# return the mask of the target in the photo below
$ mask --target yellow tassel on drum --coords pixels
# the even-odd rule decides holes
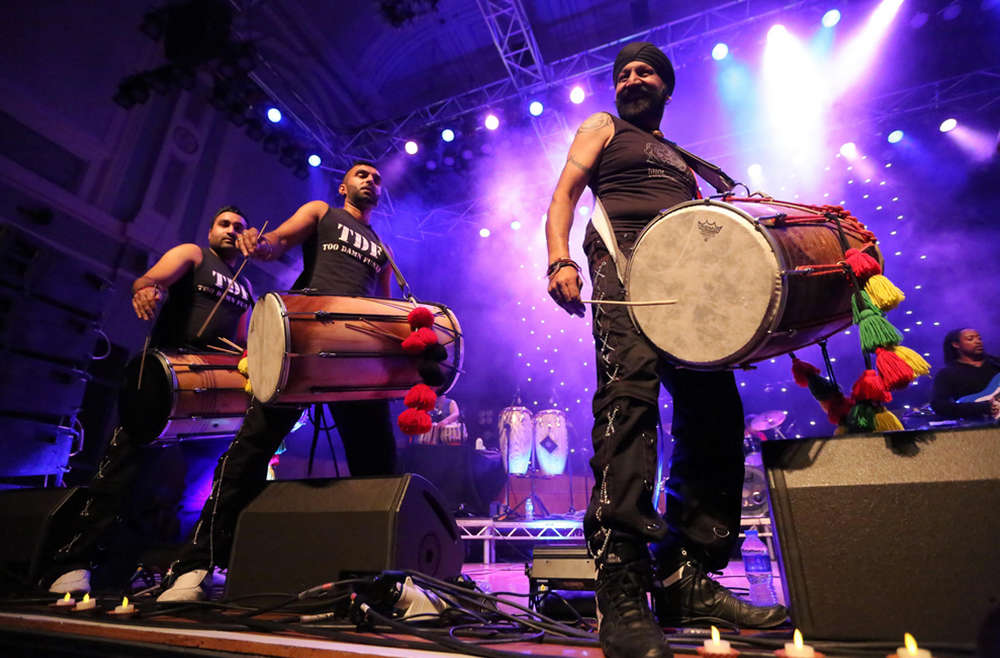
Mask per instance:
[[[248,378],[243,387],[246,393],[252,395],[252,389],[251,384],[249,379]]]
[[[910,366],[916,377],[930,374],[930,364],[918,353],[913,350],[902,345],[897,345],[888,348]]]
[[[876,413],[874,418],[875,430],[877,432],[903,430],[904,427],[897,417],[887,409],[883,408]]]
[[[238,365],[238,370],[241,375],[248,377],[248,357],[244,357],[239,360]]]
[[[864,289],[876,306],[883,311],[888,311],[897,307],[905,298],[904,293],[891,282],[888,278],[883,275],[874,275],[867,280]]]

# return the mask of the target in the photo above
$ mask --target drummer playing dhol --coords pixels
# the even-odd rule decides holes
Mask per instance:
[[[247,313],[254,298],[248,279],[233,280],[235,265],[240,256],[236,238],[248,227],[243,211],[228,204],[216,212],[208,233],[208,247],[185,243],[171,248],[145,273],[133,282],[132,306],[139,320],[155,321],[150,333],[149,347],[168,351],[183,348],[205,349],[207,345],[226,346],[220,338],[244,344]],[[94,476],[88,484],[83,509],[70,528],[56,528],[54,532],[67,534],[57,538],[58,548],[52,558],[56,564],[43,579],[51,591],[59,593],[90,591],[91,568],[103,560],[99,549],[113,530],[125,502],[133,495],[147,437],[133,437],[120,426],[115,431]],[[199,332],[224,290],[227,295],[203,331]],[[182,492],[176,492],[178,501]]]
[[[382,177],[376,166],[368,162],[356,162],[349,168],[336,190],[345,200],[339,208],[319,199],[305,204],[277,228],[260,236],[255,228],[246,230],[237,242],[242,254],[265,261],[276,259],[292,248],[302,245],[304,267],[293,288],[317,290],[321,294],[335,296],[389,296],[390,270],[386,249],[370,225],[371,214],[381,195]],[[268,461],[302,414],[302,407],[265,405],[254,399],[250,404],[241,429],[217,465],[211,493],[204,506],[198,524],[165,578],[166,590],[156,599],[161,602],[200,600],[204,595],[203,582],[212,566],[226,567],[239,513],[253,499],[265,479]],[[344,447],[351,476],[391,475],[395,470],[396,448],[388,400],[365,400],[328,403]]]
[[[594,486],[584,523],[585,536],[598,567],[597,589],[601,644],[606,656],[671,656],[659,625],[681,625],[711,616],[740,627],[771,627],[783,623],[788,612],[781,606],[755,607],[733,595],[706,574],[724,568],[739,536],[743,467],[743,409],[732,372],[704,372],[674,368],[636,330],[624,306],[594,304],[592,308],[598,382],[593,401]],[[660,123],[675,86],[674,68],[665,54],[651,43],[636,42],[624,46],[612,66],[618,117],[602,111],[591,116],[578,129],[548,209],[546,232],[549,258],[548,293],[566,312],[583,317],[581,267],[570,258],[569,239],[575,205],[588,185],[609,218],[619,252],[627,259],[641,230],[664,209],[700,196],[694,175],[677,151],[662,139]],[[671,461],[666,516],[660,519],[652,502],[657,456],[658,392],[662,383],[674,401],[673,430],[675,446]],[[583,241],[595,300],[624,300],[625,294],[609,249],[591,223]],[[646,584],[654,573],[656,619],[648,607]],[[653,543],[655,562],[650,564],[648,546]]]

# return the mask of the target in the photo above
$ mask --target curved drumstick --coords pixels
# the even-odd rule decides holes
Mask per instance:
[[[227,286],[224,290],[206,318],[196,335],[196,338],[200,338],[202,334],[214,316],[222,302],[225,298],[228,292],[230,286]],[[250,256],[245,256],[242,263],[233,277],[232,281],[235,283],[249,260]],[[266,230],[269,220],[266,220],[258,235],[255,247]]]
[[[581,303],[588,304],[601,304],[616,305],[637,306],[670,305],[678,303],[678,300],[674,299],[665,299],[663,300],[635,301],[613,300],[581,300]]]

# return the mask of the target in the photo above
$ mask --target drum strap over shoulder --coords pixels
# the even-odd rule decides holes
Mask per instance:
[[[730,191],[738,184],[719,167],[697,156],[664,137],[659,138],[675,150],[695,173],[714,187],[718,193],[724,194]]]
[[[600,199],[595,195],[594,211],[591,217],[591,221],[605,245],[615,264],[617,276],[620,282],[624,283],[623,269],[626,264],[626,259],[619,249],[610,220]]]

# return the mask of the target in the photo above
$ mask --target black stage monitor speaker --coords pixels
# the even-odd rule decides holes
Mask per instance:
[[[64,531],[72,525],[72,519],[79,514],[84,498],[80,487],[68,488],[18,489],[0,491],[0,523],[4,536],[0,544],[0,564],[3,578],[9,586],[27,586],[34,583],[41,575],[41,571],[47,566],[46,556],[57,547],[53,545],[58,539],[60,528]]]
[[[908,432],[764,443],[764,454],[786,592],[795,624],[808,637],[844,640],[898,640],[908,631],[920,641],[973,642],[985,618],[1000,602],[1000,427],[925,432]]]
[[[226,587],[226,597],[248,596],[264,592],[295,592],[339,578],[345,573],[379,573],[385,570],[416,570],[442,579],[460,575],[464,552],[457,526],[433,485],[419,475],[405,474],[400,476],[309,480],[274,481],[242,513],[237,524]]]

